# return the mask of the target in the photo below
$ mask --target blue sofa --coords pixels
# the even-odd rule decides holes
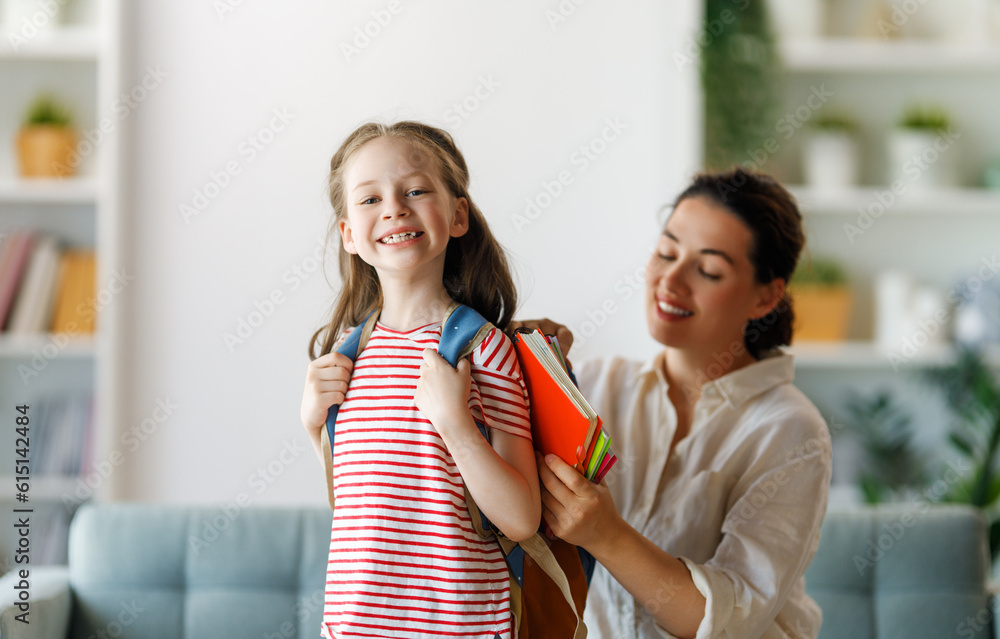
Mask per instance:
[[[824,521],[819,548],[806,574],[806,590],[824,610],[820,639],[912,638],[1000,639],[1000,625],[993,617],[1000,611],[985,587],[989,578],[988,535],[986,522],[981,512],[970,507],[921,504],[828,512]]]
[[[101,504],[82,507],[70,531],[70,568],[32,568],[29,626],[14,620],[19,609],[7,606],[0,613],[0,638],[51,638],[126,637],[190,639],[230,637],[275,639],[318,638],[323,602],[324,570],[329,540],[330,515],[328,509],[236,509],[186,508],[128,504]],[[920,507],[831,511],[825,520],[820,547],[807,575],[807,589],[824,609],[823,639],[909,638],[1000,639],[992,624],[995,609],[986,587],[988,574],[986,525],[978,510],[960,507]],[[0,597],[9,601],[18,577],[9,575],[0,581]]]

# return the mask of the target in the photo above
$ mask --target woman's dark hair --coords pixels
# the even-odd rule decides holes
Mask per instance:
[[[699,174],[674,202],[674,207],[687,198],[704,197],[722,206],[742,220],[752,233],[753,242],[748,256],[754,267],[756,283],[766,284],[778,277],[788,283],[795,269],[805,242],[801,216],[793,196],[772,177],[739,167],[725,172]],[[744,331],[744,343],[749,353],[758,360],[763,353],[778,346],[791,344],[794,316],[791,299],[787,291],[772,311],[763,317],[750,320]]]

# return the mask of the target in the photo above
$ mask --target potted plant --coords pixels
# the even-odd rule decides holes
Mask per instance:
[[[800,264],[793,276],[789,286],[795,315],[793,335],[793,342],[824,341],[843,341],[846,337],[852,303],[852,298],[845,273],[837,260],[817,258],[806,264]]]
[[[944,473],[946,489],[938,498],[945,502],[969,504],[982,509],[990,523],[990,543],[991,555],[995,560],[1000,554],[1000,519],[997,508],[1000,498],[1000,469],[997,462],[1000,451],[1000,383],[981,352],[971,349],[960,349],[954,365],[941,369],[932,369],[925,372],[923,377],[929,388],[942,393],[954,420],[949,430],[948,439],[954,451],[965,462],[957,466],[962,473]]]
[[[818,115],[812,123],[805,143],[803,155],[803,169],[806,186],[822,190],[834,190],[848,188],[858,183],[858,155],[855,137],[856,123],[849,115],[840,113],[831,113]]]
[[[68,109],[50,96],[42,95],[32,103],[17,138],[17,145],[22,177],[60,177],[74,174],[75,165],[70,161],[76,145],[76,133],[72,126],[72,117]]]
[[[869,504],[876,504],[900,498],[909,490],[923,486],[926,482],[925,461],[914,445],[914,430],[912,424],[912,417],[890,391],[883,389],[868,397],[851,391],[845,405],[849,415],[848,427],[858,439],[862,450],[860,469],[857,479],[864,501]]]
[[[954,143],[945,135],[953,128],[948,114],[941,108],[929,106],[914,106],[907,109],[889,138],[889,148],[890,184],[899,181],[907,188],[920,189],[950,187],[956,184],[951,158],[957,153],[949,147]]]
[[[774,133],[775,122],[780,118],[779,98],[783,79],[780,61],[764,3],[733,0],[706,0],[703,27],[704,38],[700,51],[700,69],[703,98],[704,167],[711,170],[725,170],[735,165],[750,162],[760,170],[758,155],[764,152],[761,148]]]

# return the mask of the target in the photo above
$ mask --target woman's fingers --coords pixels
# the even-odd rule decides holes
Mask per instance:
[[[576,496],[584,496],[591,487],[591,483],[579,472],[556,455],[550,454],[544,458],[546,466],[560,482]]]
[[[572,346],[574,339],[572,332],[566,326],[560,325],[556,325],[554,332],[548,334],[554,334],[556,337],[563,355],[567,357]]]
[[[547,335],[555,335],[559,343],[561,349],[564,355],[568,355],[574,339],[571,331],[566,326],[548,319],[535,320],[511,321],[509,330],[512,332],[518,328],[536,329]]]
[[[542,456],[536,452],[536,461],[538,469],[540,482],[546,490],[556,501],[564,506],[577,495],[570,489],[560,477],[556,475]],[[576,472],[571,468],[571,472]]]
[[[564,529],[558,513],[565,511],[557,504],[554,510],[550,505],[554,499],[547,492],[542,491],[542,516],[544,521],[548,526],[552,533],[560,537],[565,533]],[[546,501],[546,496],[551,500],[548,504]]]
[[[547,490],[543,490],[541,493],[541,500],[543,508],[551,513],[554,518],[558,518],[559,514],[565,511],[565,506]]]

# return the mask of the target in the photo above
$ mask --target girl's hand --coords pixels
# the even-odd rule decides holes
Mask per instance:
[[[596,485],[557,456],[549,455],[545,458],[536,452],[536,460],[542,487],[541,493],[543,518],[555,535],[570,543],[591,550],[602,544],[611,545],[620,525],[625,523],[618,513],[605,482]]]
[[[464,358],[458,362],[458,368],[454,368],[433,349],[425,349],[415,396],[416,406],[432,423],[439,433],[443,430],[450,430],[469,416],[468,400],[471,390],[471,372],[470,363]]]
[[[310,434],[319,433],[325,424],[330,406],[343,403],[353,368],[353,361],[338,352],[331,352],[310,362],[307,373],[300,415],[303,425]]]

